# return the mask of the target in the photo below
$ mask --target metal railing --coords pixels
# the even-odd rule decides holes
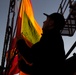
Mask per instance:
[[[65,15],[66,12],[67,12],[67,10],[68,10],[68,13],[67,14],[68,14],[67,18],[65,18],[66,24],[65,24],[65,27],[63,28],[63,30],[61,30],[61,33],[63,36],[73,36],[75,32],[76,29],[76,17],[75,16],[76,16],[76,10],[75,10],[76,4],[74,0],[63,0],[61,2],[57,12],[61,13],[62,15]],[[68,9],[69,9],[69,10]]]

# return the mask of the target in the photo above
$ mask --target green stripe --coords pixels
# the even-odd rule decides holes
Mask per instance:
[[[26,14],[27,13],[24,13],[23,22],[23,29],[22,33],[28,40],[34,44],[35,43],[38,41],[39,41],[40,37],[33,25]]]

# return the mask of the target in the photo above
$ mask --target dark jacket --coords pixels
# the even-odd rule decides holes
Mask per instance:
[[[26,51],[22,53],[24,54],[22,54],[26,60],[33,63],[31,71],[31,75],[45,75],[43,74],[48,75],[52,75],[50,74],[57,75],[63,75],[61,74],[65,75],[63,74],[64,72],[65,55],[64,44],[64,43],[61,35],[59,31],[54,29],[50,30],[49,32],[43,33],[41,38],[40,41],[35,44],[28,50],[23,50]]]

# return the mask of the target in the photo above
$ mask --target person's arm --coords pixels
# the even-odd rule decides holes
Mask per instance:
[[[16,44],[17,44],[17,48],[20,54],[22,55],[23,59],[24,59],[29,62],[32,63],[33,62],[32,57],[31,48],[29,47],[28,46],[25,41],[26,40],[21,39],[19,40],[18,40]]]

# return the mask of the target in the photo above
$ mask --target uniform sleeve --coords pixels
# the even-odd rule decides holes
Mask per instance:
[[[32,59],[32,54],[30,46],[29,48],[28,45],[26,43],[23,39],[21,39],[17,41],[17,48],[19,52],[23,57],[25,59],[29,62],[32,63],[33,62]]]

